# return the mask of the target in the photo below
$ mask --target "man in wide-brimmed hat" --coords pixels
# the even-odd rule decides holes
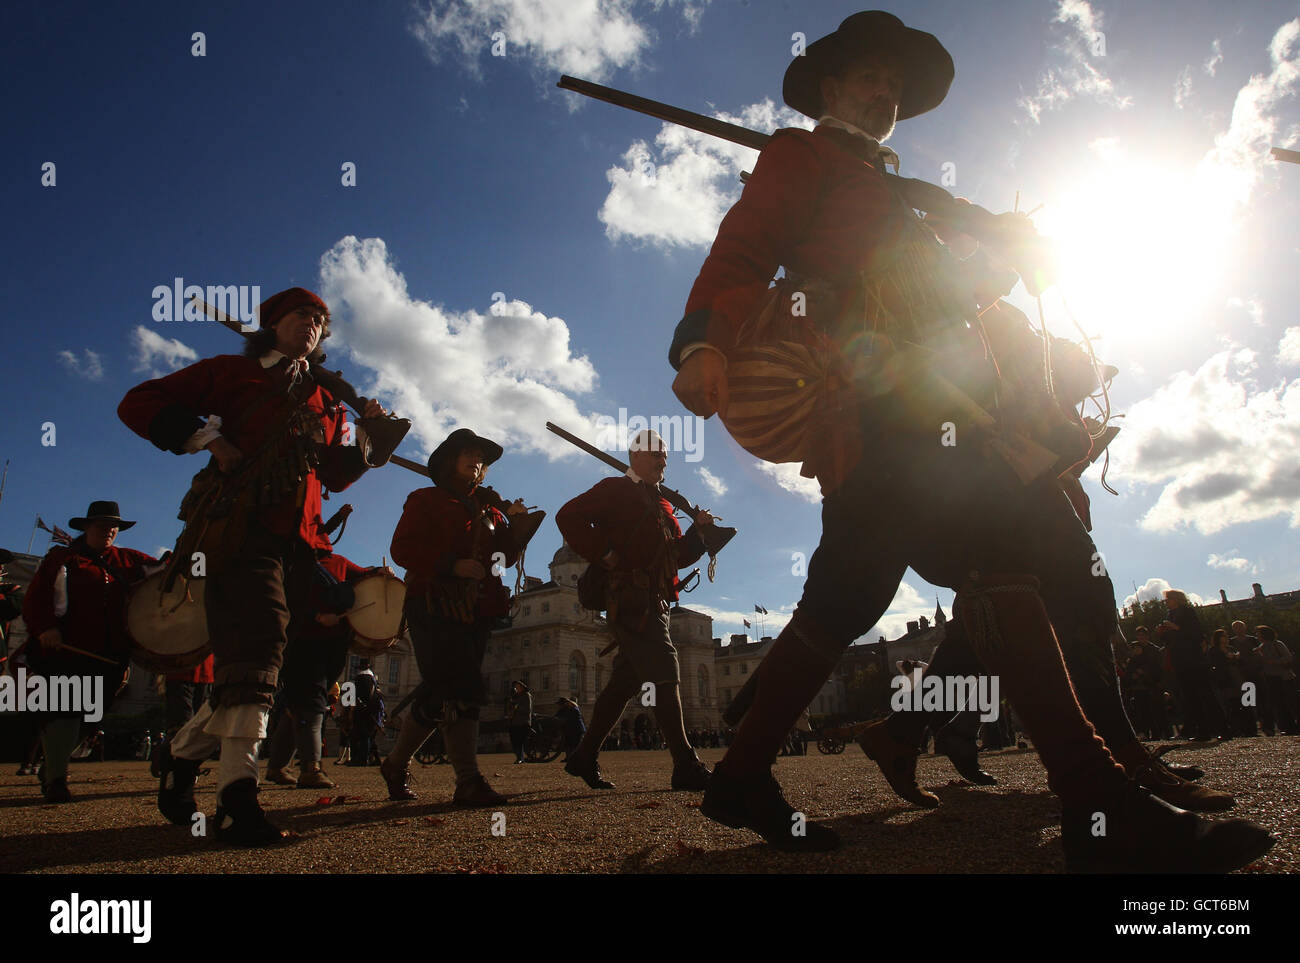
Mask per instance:
[[[331,548],[320,523],[322,490],[342,491],[368,470],[369,441],[360,425],[349,439],[343,406],[313,378],[313,362],[329,332],[330,310],[314,292],[296,286],[269,297],[259,308],[260,329],[247,340],[245,354],[212,357],[130,389],[118,407],[119,416],[132,430],[162,450],[180,454],[210,452],[211,462],[197,477],[181,508],[186,527],[175,555],[183,577],[195,552],[204,557],[206,617],[214,656],[213,700],[177,733],[163,759],[158,804],[168,821],[189,827],[196,808],[193,791],[199,765],[219,746],[217,836],[235,844],[267,845],[286,838],[267,818],[257,802],[258,752],[279,678],[291,615],[306,609],[318,554]],[[364,416],[383,417],[382,406],[370,399]]]
[[[71,518],[69,527],[83,533],[66,546],[55,546],[46,554],[28,587],[22,610],[29,638],[25,651],[29,673],[48,678],[52,676],[89,678],[109,702],[120,688],[130,658],[130,643],[125,631],[124,611],[130,586],[147,576],[146,567],[156,561],[151,555],[114,545],[117,535],[137,524],[121,517],[117,501],[92,501],[84,516]],[[46,762],[40,773],[43,793],[48,801],[58,803],[72,800],[67,785],[68,762],[79,742],[84,713],[64,709],[49,712],[42,721],[41,736]]]
[[[487,807],[502,805],[507,798],[493,790],[477,766],[479,715],[488,698],[481,670],[490,631],[509,614],[509,595],[498,573],[517,562],[522,546],[512,522],[527,511],[519,499],[502,511],[479,489],[489,467],[502,457],[503,447],[465,427],[454,431],[432,452],[427,465],[434,487],[418,489],[409,495],[391,542],[391,557],[406,570],[405,612],[422,681],[391,753],[380,767],[392,800],[416,799],[410,784],[410,759],[437,726],[455,774],[454,806]]]
[[[942,210],[946,237],[958,229],[992,245],[1036,291],[1045,284],[1028,220],[956,203],[942,191],[886,175],[898,156],[882,145],[898,122],[938,107],[955,76],[952,59],[937,39],[880,10],[853,14],[789,65],[783,86],[787,104],[819,122],[815,130],[778,130],[763,150],[740,199],[728,213],[697,279],[670,347],[677,396],[697,416],[718,413],[737,442],[762,459],[799,463],[823,485],[823,531],[798,608],[760,667],[754,702],[711,781],[700,810],[725,825],[750,828],[783,850],[824,851],[840,845],[832,829],[798,819],[769,770],[781,741],[854,639],[867,632],[887,608],[906,569],[957,591],[955,613],[973,654],[995,675],[1036,744],[1062,806],[1066,862],[1072,870],[1220,871],[1246,865],[1273,844],[1267,831],[1244,821],[1207,824],[1134,788],[1079,708],[1052,626],[1081,635],[1084,650],[1108,653],[1115,606],[1112,584],[1096,567],[1096,550],[1055,479],[1088,454],[1087,432],[1068,431],[1032,459],[1005,443],[1006,423],[990,433],[979,409],[996,412],[1000,377],[983,340],[976,291],[996,291],[991,264],[960,262],[913,210]],[[914,766],[915,747],[890,746],[889,768]],[[1106,814],[1107,835],[1093,835],[1094,813]],[[781,265],[786,277],[770,286]]]

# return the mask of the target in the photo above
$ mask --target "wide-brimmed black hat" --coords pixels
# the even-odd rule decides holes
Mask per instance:
[[[124,531],[135,525],[136,521],[128,521],[121,518],[118,503],[114,501],[94,501],[90,505],[85,516],[69,519],[69,527],[83,532],[91,521],[110,521],[115,522],[120,531]]]
[[[428,468],[431,477],[437,477],[443,464],[448,460],[455,457],[466,448],[477,447],[483,454],[485,467],[491,465],[503,455],[503,448],[496,443],[480,436],[468,428],[459,428],[452,432],[431,454],[428,461]]]
[[[783,83],[783,96],[787,105],[816,120],[822,115],[821,79],[833,74],[855,59],[872,52],[889,52],[898,58],[902,72],[902,90],[897,116],[898,121],[913,117],[937,107],[946,96],[954,76],[954,66],[951,56],[934,35],[905,26],[896,16],[883,11],[863,11],[847,17],[835,32],[814,42],[788,66]]]

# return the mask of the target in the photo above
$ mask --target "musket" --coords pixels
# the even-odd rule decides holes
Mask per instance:
[[[1033,296],[1051,286],[1054,273],[1050,245],[1043,239],[1026,231],[1027,220],[999,216],[978,205],[959,201],[942,187],[914,178],[907,178],[881,170],[885,179],[913,208],[941,219],[977,239],[1002,249]],[[738,125],[564,74],[556,86],[759,151],[765,147],[772,136]]]
[[[547,421],[546,428],[571,444],[596,458],[621,473],[627,473],[629,466],[618,459],[598,449],[553,423]],[[713,559],[737,533],[735,528],[711,524],[696,526],[709,556]],[[701,508],[693,504],[682,494],[661,484],[658,490],[669,503],[693,520],[700,513]]]
[[[311,376],[335,398],[345,403],[357,413],[359,425],[365,428],[370,442],[370,457],[366,459],[367,468],[379,467],[391,460],[401,464],[406,460],[396,459],[393,453],[411,428],[411,420],[390,415],[369,418],[364,413],[367,402],[343,376],[341,371],[330,372],[321,365],[314,365]],[[246,338],[252,335],[237,321],[218,308],[196,297],[193,302],[215,321]],[[405,463],[402,467],[412,467],[413,463]],[[424,473],[422,468],[414,468]]]

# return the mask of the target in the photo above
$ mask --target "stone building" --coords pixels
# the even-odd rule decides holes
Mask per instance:
[[[585,718],[590,718],[595,700],[612,672],[613,653],[601,654],[614,638],[603,617],[582,608],[578,601],[576,583],[588,563],[565,542],[556,552],[549,566],[550,580],[529,577],[522,591],[512,601],[513,625],[491,634],[483,666],[489,692],[494,701],[483,712],[484,722],[503,719],[512,680],[521,679],[532,689],[536,714],[552,715],[559,697],[571,698],[581,706]],[[715,690],[711,617],[679,606],[670,613],[670,634],[678,648],[682,682],[682,701],[687,728],[717,724],[719,712]],[[633,724],[641,714],[653,723],[650,710],[632,701],[622,717]]]

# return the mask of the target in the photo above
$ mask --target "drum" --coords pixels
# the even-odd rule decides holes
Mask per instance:
[[[132,642],[132,659],[147,669],[163,673],[191,668],[204,660],[210,649],[204,602],[204,580],[186,581],[178,577],[170,593],[163,594],[161,590],[164,572],[157,572],[132,588],[126,607],[127,630]]]
[[[404,631],[404,603],[406,591],[404,582],[392,573],[374,572],[363,577],[353,584],[357,603],[343,615],[353,632],[352,651],[362,655],[374,655],[395,646]]]

